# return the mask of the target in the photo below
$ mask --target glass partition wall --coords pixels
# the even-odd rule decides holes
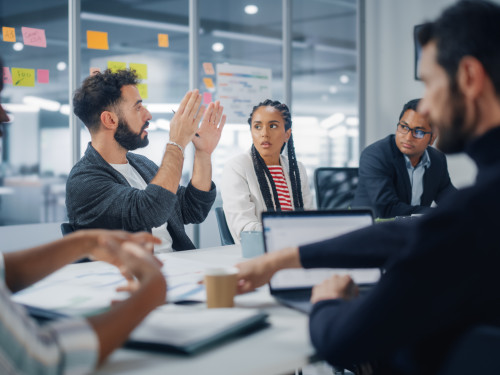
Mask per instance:
[[[289,104],[292,110],[297,158],[306,165],[311,183],[314,169],[321,166],[358,165],[358,127],[356,26],[357,4],[355,0],[274,0],[270,1],[216,0],[147,0],[134,2],[126,0],[75,0],[79,10],[80,70],[79,83],[95,69],[133,67],[142,75],[141,94],[154,119],[150,123],[150,146],[137,151],[159,164],[168,136],[169,122],[184,93],[190,88],[189,77],[196,77],[205,102],[222,100],[228,114],[228,121],[219,146],[213,156],[214,182],[219,182],[225,160],[250,148],[251,139],[247,118],[253,105],[266,98],[284,101],[287,85],[291,85]],[[68,0],[55,0],[15,2],[0,0],[0,22],[1,26],[0,53],[7,69],[3,72],[4,87],[2,102],[13,118],[0,142],[0,225],[62,221],[66,220],[64,200],[66,179],[72,165],[72,137],[69,125],[69,49],[71,41],[68,32]],[[84,152],[90,139],[87,129],[78,123],[80,155]],[[291,30],[289,59],[284,54],[283,26]],[[188,152],[182,184],[190,179],[193,152]],[[190,31],[190,14],[198,15],[199,31],[193,35]],[[190,67],[190,37],[196,41],[195,66]],[[283,5],[291,8],[291,24],[284,24]],[[282,67],[289,63],[291,82],[284,82]],[[218,245],[218,238],[205,239],[201,246]],[[190,6],[196,7],[196,12],[190,12]],[[208,226],[217,228],[214,220]]]

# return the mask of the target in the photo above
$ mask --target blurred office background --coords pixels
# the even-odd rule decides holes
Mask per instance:
[[[187,90],[196,87],[217,101],[217,76],[209,74],[202,64],[225,64],[271,70],[270,91],[273,99],[287,102],[291,106],[297,158],[306,166],[311,181],[315,169],[324,166],[358,166],[359,152],[367,145],[393,132],[402,106],[408,100],[423,95],[423,84],[413,79],[414,59],[413,26],[434,17],[454,0],[105,0],[34,0],[12,1],[0,0],[0,27],[15,28],[15,42],[0,38],[0,53],[6,67],[49,70],[48,82],[37,78],[33,86],[19,86],[6,82],[1,100],[12,119],[0,143],[0,225],[9,225],[66,221],[65,181],[75,159],[84,152],[90,139],[88,132],[79,121],[70,126],[72,115],[70,111],[71,89],[89,75],[91,68],[105,69],[109,61],[147,65],[147,96],[145,102],[153,116],[149,130],[150,146],[138,151],[159,164],[167,139],[172,112]],[[251,144],[249,125],[244,121],[230,121],[225,127],[221,141],[213,157],[213,178],[216,183],[220,180],[224,163],[230,157],[248,149]],[[475,171],[470,161],[462,155],[449,159],[453,181],[461,187],[473,181]],[[200,247],[219,245],[216,221],[212,212],[206,222],[190,232]],[[23,43],[22,27],[44,29],[47,47],[30,46]],[[88,49],[87,30],[107,32],[109,49]],[[193,158],[188,156],[184,168],[183,183],[189,180]],[[159,44],[158,34],[168,34],[168,46]],[[215,85],[210,87],[203,78],[211,78]],[[222,205],[218,197],[215,206]]]

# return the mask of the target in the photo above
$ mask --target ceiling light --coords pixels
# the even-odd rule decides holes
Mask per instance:
[[[224,49],[224,44],[219,42],[217,42],[212,45],[212,50],[215,52],[222,52]]]
[[[332,94],[336,94],[338,91],[338,87],[333,85],[329,87],[329,92]]]
[[[64,104],[60,107],[59,111],[61,114],[68,115],[70,114],[70,106],[68,104]]]
[[[341,75],[339,79],[341,83],[346,84],[350,81],[348,80],[350,80],[348,75],[344,74],[342,75]]]
[[[351,117],[347,117],[346,121],[345,121],[347,125],[352,126],[358,126],[359,124],[359,118],[356,116],[349,116]]]
[[[25,96],[23,99],[23,103],[27,105],[29,105],[43,109],[49,111],[59,111],[61,105],[59,102],[38,97],[34,96]]]
[[[62,71],[63,71],[67,68],[67,64],[63,61],[61,61],[57,63],[57,70]]]
[[[16,51],[22,51],[24,47],[24,44],[20,42],[17,42],[13,44],[13,49]]]
[[[253,15],[257,13],[258,13],[258,7],[255,5],[248,5],[246,6],[245,6],[244,10],[246,14]]]

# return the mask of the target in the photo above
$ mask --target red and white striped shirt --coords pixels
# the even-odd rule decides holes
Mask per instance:
[[[286,180],[283,171],[282,166],[278,165],[273,166],[267,166],[270,172],[276,186],[279,201],[282,211],[293,211],[293,208],[290,194]]]

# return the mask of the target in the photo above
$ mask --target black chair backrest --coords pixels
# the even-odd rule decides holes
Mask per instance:
[[[73,232],[74,232],[74,229],[70,223],[62,223],[61,226],[61,231],[63,236],[64,236]]]
[[[316,168],[314,175],[314,182],[316,194],[317,209],[349,208],[354,197],[358,182],[358,168],[351,168],[345,167],[339,168],[334,167]]]
[[[215,213],[218,225],[220,236],[221,244],[222,246],[235,244],[235,243],[228,227],[224,212],[222,207],[216,207],[215,209]]]

